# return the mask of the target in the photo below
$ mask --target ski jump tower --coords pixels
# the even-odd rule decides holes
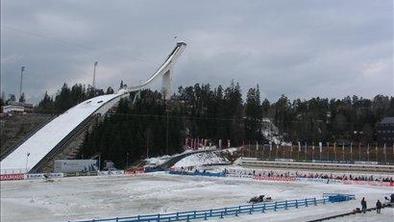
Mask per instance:
[[[182,42],[178,42],[159,69],[144,82],[142,84],[121,89],[117,93],[113,94],[98,96],[85,101],[71,108],[51,121],[26,140],[8,155],[0,162],[0,174],[35,172],[39,172],[43,165],[64,149],[64,148],[76,134],[77,135],[95,116],[105,114],[110,108],[114,106],[123,98],[127,97],[130,92],[141,90],[148,86],[156,79],[162,77],[162,92],[165,99],[169,99],[171,95],[171,80],[172,69],[175,63],[186,47],[186,43]]]

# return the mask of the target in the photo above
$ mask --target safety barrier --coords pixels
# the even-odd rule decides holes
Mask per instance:
[[[289,182],[290,181],[296,181],[296,177],[288,177],[272,176],[256,176],[252,179],[258,180],[262,180],[277,181]]]
[[[48,178],[46,179],[52,178],[50,179],[57,178],[63,178],[64,176],[64,174],[62,173],[50,173],[46,174],[42,173],[40,174],[26,174],[24,179],[27,180],[41,179],[45,179]]]
[[[372,181],[364,181],[358,180],[360,181],[352,180],[343,180],[342,183],[345,184],[362,185],[379,186],[385,186],[394,187],[394,183],[393,181],[391,182]]]
[[[144,222],[185,221],[200,219],[206,220],[210,218],[223,218],[227,216],[238,216],[242,214],[263,213],[270,211],[286,210],[290,208],[295,208],[313,206],[320,204],[334,203],[352,200],[355,199],[355,195],[343,194],[332,194],[330,195],[324,195],[322,199],[313,198],[309,198],[293,200],[289,200],[274,202],[242,205],[234,207],[230,207],[214,209],[205,210],[189,211],[163,214],[141,215],[130,217],[122,217],[103,219],[97,219],[78,221],[79,222]]]
[[[36,179],[53,178],[60,178],[64,177],[64,174],[62,173],[53,173],[43,174],[45,173],[37,174],[30,174],[18,173],[16,174],[4,174],[0,175],[0,181],[15,180],[32,180]]]
[[[225,173],[221,172],[216,173],[210,172],[202,172],[196,171],[192,172],[188,171],[169,171],[169,174],[181,175],[196,176],[201,176],[218,177],[225,177],[226,175]]]
[[[100,171],[96,172],[98,173],[98,176],[115,176],[124,175],[124,170],[114,170],[110,171]]]
[[[0,174],[0,181],[16,180],[23,180],[25,176],[25,174],[21,173],[14,173],[10,174]]]
[[[124,174],[128,176],[134,176],[141,175],[145,174],[145,171],[143,167],[141,167],[139,168],[130,169],[125,171],[124,170]]]

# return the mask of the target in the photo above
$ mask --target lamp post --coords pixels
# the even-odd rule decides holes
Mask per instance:
[[[26,174],[28,171],[28,159],[30,155],[30,154],[28,151],[26,154]]]
[[[23,79],[23,73],[25,70],[25,66],[21,66],[21,73],[20,82],[19,95],[18,102],[21,97],[22,95]]]
[[[93,75],[93,79],[92,86],[94,90],[95,88],[95,82],[96,68],[98,64],[98,61],[95,61],[94,66]]]

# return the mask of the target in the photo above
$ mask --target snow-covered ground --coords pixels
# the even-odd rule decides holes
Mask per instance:
[[[216,150],[216,146],[210,146],[212,147],[206,146],[208,147],[202,147],[196,150],[188,149],[181,153],[176,154],[172,155],[167,155],[155,157],[147,158],[145,160],[145,166],[157,166],[163,164],[172,158],[189,153],[198,152],[206,150],[206,151],[213,150],[211,151]],[[196,161],[198,161],[197,159]]]
[[[203,153],[199,153],[193,154],[182,159],[175,164],[174,167],[178,168],[180,167],[184,167],[195,166],[195,167],[207,165],[222,164],[228,164],[232,163],[219,153],[217,152],[201,152]]]
[[[145,159],[145,165],[148,166],[156,166],[160,165],[164,163],[173,157],[169,155],[164,155],[166,156],[153,157]]]
[[[337,218],[331,220],[328,222],[386,222],[393,221],[394,212],[394,208],[385,208],[381,210],[381,214],[377,214],[376,211],[367,212],[366,214],[357,214],[345,217]]]
[[[33,181],[7,181],[1,182],[1,222],[27,220],[32,221],[63,221],[83,219],[103,218],[121,216],[131,216],[141,214],[149,214],[202,209],[219,208],[229,206],[235,206],[246,203],[253,196],[264,194],[271,196],[275,200],[296,199],[310,197],[321,197],[323,192],[335,192],[356,194],[356,200],[343,203],[331,204],[261,214],[245,215],[238,217],[230,217],[223,219],[214,219],[213,221],[303,221],[311,219],[347,212],[359,206],[360,198],[365,196],[371,207],[378,199],[383,200],[383,196],[393,192],[393,188],[337,184],[279,183],[237,178],[218,178],[190,176],[177,176],[164,173],[155,173],[139,176],[78,177],[57,179],[52,183],[39,180]],[[393,218],[385,212],[380,217],[385,218],[378,221],[388,221]],[[370,213],[365,217],[371,217],[376,214]]]
[[[307,208],[291,209],[286,211],[282,211],[272,212],[264,214],[242,215],[235,219],[233,218],[226,218],[223,220],[217,219],[211,221],[224,222],[232,221],[253,222],[267,221],[270,222],[288,222],[307,221],[317,219],[322,217],[322,215],[327,216],[331,216],[336,215],[342,213],[346,213],[351,210],[345,209],[338,209],[338,206],[330,205],[326,205],[324,208],[320,206],[314,207],[314,206]],[[376,214],[376,212],[368,212],[365,214],[358,214],[327,220],[327,222],[389,222],[393,220],[391,219],[394,215],[394,208],[386,208],[382,210],[381,214]],[[345,205],[339,204],[340,207]]]

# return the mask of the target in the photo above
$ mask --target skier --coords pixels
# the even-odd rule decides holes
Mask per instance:
[[[379,215],[381,212],[382,204],[379,199],[376,203],[376,210]]]
[[[367,208],[367,204],[364,196],[361,201],[362,211],[364,213],[366,213]]]

